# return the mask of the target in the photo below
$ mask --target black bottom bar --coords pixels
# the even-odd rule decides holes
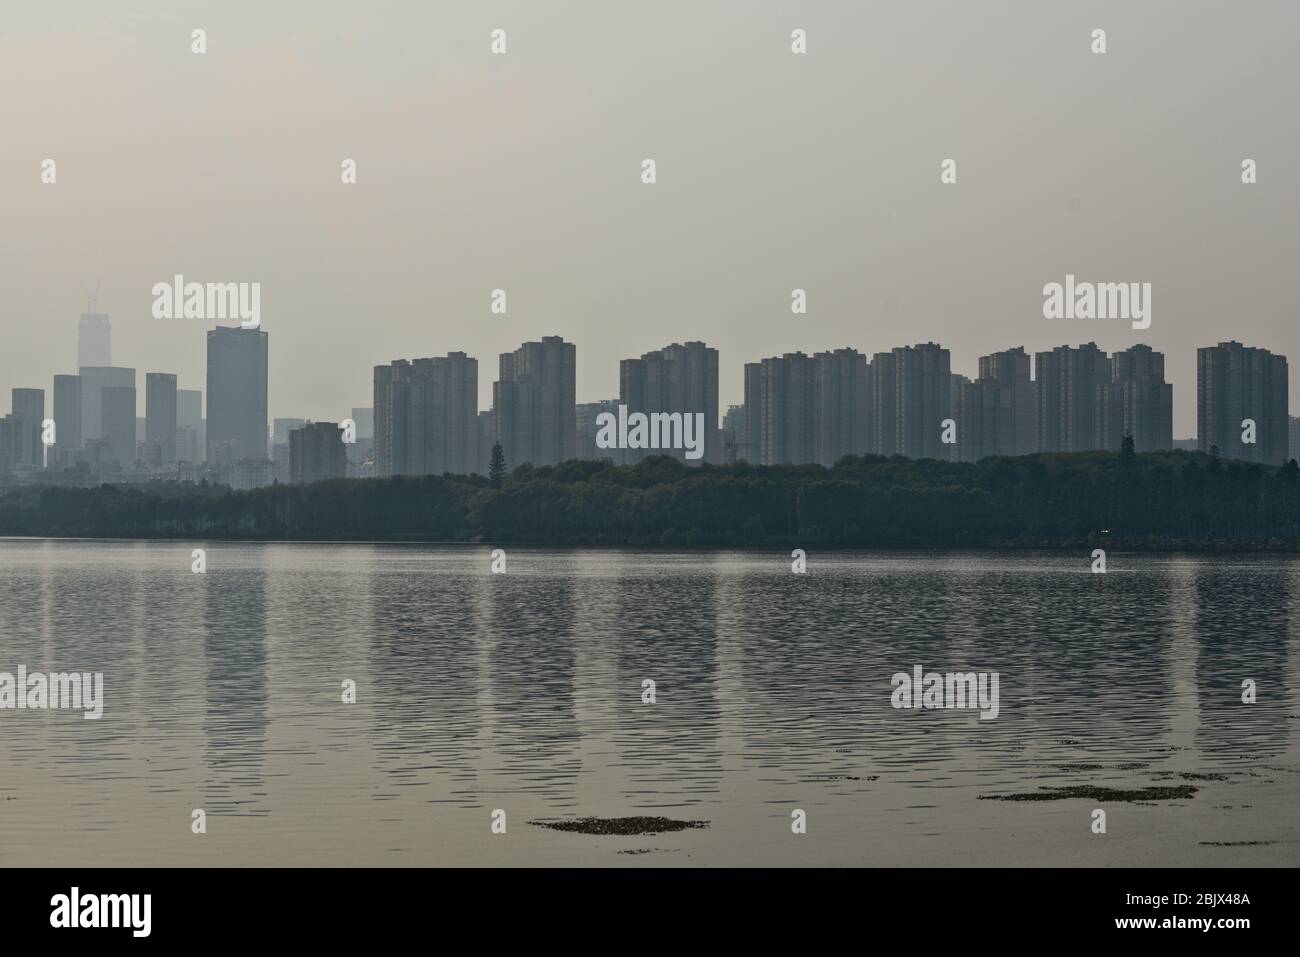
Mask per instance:
[[[1279,939],[1296,925],[1290,906],[1296,869],[1023,870],[1011,869],[630,871],[363,869],[350,870],[88,869],[0,870],[0,906],[7,943],[37,937],[52,942],[75,932],[79,941],[250,942],[285,939],[301,943],[375,942],[392,936],[431,931],[492,945],[531,937],[533,944],[565,945],[609,931],[610,941],[677,946],[685,929],[697,940],[761,941],[780,926],[806,943],[847,939],[942,947],[1014,941],[1029,933],[1046,942],[1129,938],[1138,945],[1202,942],[1229,947],[1250,941]]]

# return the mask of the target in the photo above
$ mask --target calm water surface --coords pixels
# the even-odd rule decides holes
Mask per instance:
[[[508,549],[508,573],[493,576],[487,547],[207,543],[207,574],[191,574],[190,543],[0,540],[0,670],[103,671],[106,703],[99,722],[70,711],[0,711],[0,865],[878,864],[882,865],[1300,865],[1300,643],[1300,560],[1111,555],[1107,575],[1091,574],[1088,554],[815,553],[796,576],[785,553],[663,552]],[[999,671],[1001,715],[988,722],[972,711],[897,711],[890,706],[891,675],[919,664],[937,671]],[[546,830],[531,820],[650,814],[709,822],[710,827],[654,836],[600,837]],[[1143,788],[1193,786],[1190,797],[1143,802],[1089,798],[1027,802],[985,799],[1062,787]],[[507,834],[492,835],[489,819],[494,808],[507,811]],[[1107,834],[1090,833],[1092,808],[1107,810]],[[207,810],[207,834],[190,834],[192,809]],[[807,811],[807,834],[791,835],[792,809]],[[1243,679],[1258,683],[1258,703],[1241,704]],[[357,682],[357,703],[341,703],[343,680]],[[644,678],[656,681],[656,704],[641,703]]]

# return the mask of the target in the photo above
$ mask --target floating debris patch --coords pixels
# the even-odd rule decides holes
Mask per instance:
[[[1190,784],[1166,787],[1153,787],[1134,789],[1118,789],[1090,786],[1078,786],[1050,788],[1037,792],[1002,795],[979,795],[980,799],[1012,801],[1045,801],[1075,799],[1088,799],[1106,802],[1133,802],[1174,800],[1191,798],[1198,790]]]
[[[632,817],[608,818],[590,817],[559,821],[530,821],[533,825],[560,831],[586,834],[631,836],[646,835],[709,827],[709,821],[689,821],[675,820],[663,817],[634,816]]]

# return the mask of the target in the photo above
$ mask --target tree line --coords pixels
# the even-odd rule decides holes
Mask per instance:
[[[564,545],[637,545],[754,547],[778,544],[860,547],[1060,547],[1109,542],[1136,547],[1294,549],[1300,542],[1300,469],[1295,461],[1270,467],[1184,451],[1136,453],[1123,452],[1049,453],[965,463],[875,456],[846,456],[833,466],[692,466],[662,455],[628,467],[601,461],[572,461],[551,467],[522,466],[488,477],[456,475],[329,481],[307,485],[279,485],[247,491],[172,483],[84,488],[19,486],[0,493],[0,534],[12,536],[312,540],[470,541]]]

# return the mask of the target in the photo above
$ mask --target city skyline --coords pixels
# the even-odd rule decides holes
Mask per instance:
[[[801,10],[764,5],[745,14],[668,0],[637,30],[624,30],[601,4],[576,1],[561,18],[512,2],[485,13],[453,4],[416,5],[396,19],[340,2],[285,3],[272,16],[249,9],[193,10],[213,41],[206,58],[189,53],[190,21],[129,0],[111,12],[74,0],[52,9],[24,4],[7,11],[0,49],[2,87],[20,92],[31,75],[47,76],[40,97],[6,97],[6,149],[0,159],[0,207],[6,210],[5,348],[0,351],[0,384],[73,371],[77,331],[64,318],[86,309],[84,289],[103,276],[95,311],[114,316],[113,364],[175,373],[190,388],[204,379],[202,322],[152,318],[150,289],[180,272],[199,281],[260,281],[264,327],[296,365],[280,367],[268,399],[272,417],[328,410],[331,419],[372,401],[365,370],[396,357],[462,351],[485,359],[550,334],[578,343],[578,402],[617,395],[617,361],[673,342],[705,341],[725,356],[755,358],[852,346],[865,353],[930,338],[950,348],[954,370],[974,377],[976,357],[1018,342],[1030,353],[1091,340],[1109,354],[1141,341],[1164,353],[1172,381],[1191,381],[1196,345],[1234,337],[1281,354],[1300,355],[1298,196],[1290,175],[1300,154],[1300,130],[1289,121],[1289,39],[1300,27],[1300,8],[1268,3],[1269,16],[1158,2],[1071,10],[1012,0],[995,16],[954,5],[937,36],[924,9],[903,5]],[[1044,320],[1040,289],[1071,272],[1082,279],[1151,282],[1154,296],[1152,327],[1138,334],[1125,323]],[[139,137],[181,102],[198,129],[240,131],[220,157],[202,137]],[[1195,395],[1175,390],[1174,434],[1194,434]],[[743,363],[721,369],[719,406],[742,399]],[[1112,46],[1104,58],[1088,51],[1089,30],[1106,26]],[[487,37],[499,25],[512,36],[509,55],[492,56]],[[146,214],[163,196],[181,203],[162,225]],[[282,117],[314,114],[329,103],[327,120],[299,130]],[[791,27],[807,28],[809,54],[790,56]],[[58,161],[58,183],[39,182],[43,158]],[[791,290],[807,291],[807,315],[790,313]],[[657,160],[658,183],[640,183],[640,162]],[[340,183],[340,162],[357,161],[357,183]],[[1244,157],[1258,162],[1257,183],[1240,182]],[[492,290],[508,294],[506,314],[491,313]],[[479,408],[488,407],[492,376],[480,375]],[[939,182],[944,159],[956,161],[956,183]],[[1224,75],[1242,95],[1224,95]]]
[[[845,454],[872,454],[973,462],[988,456],[1116,449],[1130,436],[1136,451],[1189,448],[1275,465],[1296,455],[1300,430],[1290,413],[1287,357],[1232,340],[1197,348],[1196,398],[1201,426],[1195,436],[1175,436],[1172,425],[1174,383],[1166,381],[1165,355],[1142,342],[1108,355],[1091,342],[1028,354],[1022,345],[980,356],[976,379],[952,370],[950,350],[933,341],[866,354],[850,346],[810,355],[800,351],[744,363],[745,401],[720,409],[716,400],[722,363],[718,350],[703,342],[671,343],[619,362],[619,397],[576,402],[577,345],[551,335],[500,354],[491,407],[478,409],[478,359],[458,351],[439,358],[396,359],[372,369],[372,407],[351,407],[352,416],[269,417],[266,399],[272,377],[267,331],[219,325],[207,331],[207,417],[203,391],[178,389],[175,373],[146,372],[142,391],[134,368],[84,366],[76,376],[54,375],[50,411],[62,432],[44,463],[54,469],[82,462],[111,472],[185,465],[227,469],[224,479],[245,488],[298,476],[486,474],[494,445],[500,443],[508,467],[604,457],[628,465],[662,449],[656,436],[650,444],[610,447],[596,438],[602,415],[626,424],[626,412],[678,417],[699,414],[706,426],[698,456],[675,444],[663,452],[707,463],[832,464]],[[4,471],[42,467],[38,431],[46,413],[45,389],[14,386],[0,454]],[[331,448],[322,451],[320,428],[352,421],[341,473]],[[316,465],[304,465],[295,449],[309,450]],[[108,316],[102,316],[102,347],[108,349]],[[312,426],[311,444],[292,432]],[[1241,429],[1252,419],[1250,440]]]

